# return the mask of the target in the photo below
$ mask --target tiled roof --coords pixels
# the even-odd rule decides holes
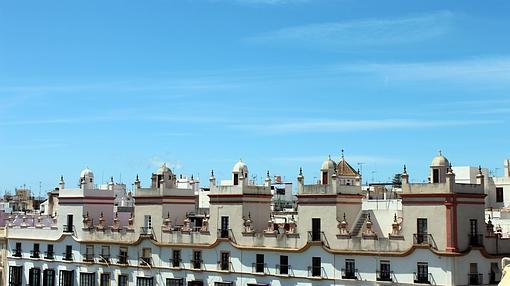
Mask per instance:
[[[358,176],[358,174],[349,164],[345,159],[342,159],[337,165],[337,175],[340,176],[354,176],[352,177]]]

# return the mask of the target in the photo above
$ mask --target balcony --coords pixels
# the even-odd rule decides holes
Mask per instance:
[[[414,233],[413,236],[413,244],[418,245],[429,245],[434,248],[437,249],[437,246],[433,237],[431,234],[423,233]]]
[[[110,255],[103,254],[99,256],[99,261],[100,263],[104,263],[109,264],[110,262]]]
[[[231,229],[218,229],[218,237],[221,238],[231,238],[231,231],[232,233]]]
[[[29,253],[31,254],[30,257],[33,258],[40,258],[40,251],[36,250],[33,250]]]
[[[468,275],[468,279],[469,285],[482,285],[483,283],[483,274],[477,273],[469,273]]]
[[[12,252],[13,252],[12,256],[15,257],[22,257],[22,250],[18,248],[17,249],[13,249]]]
[[[500,281],[500,279],[498,279],[499,275],[498,273],[492,271],[488,273],[489,280],[489,284],[498,284]]]
[[[228,261],[219,261],[217,265],[218,266],[218,270],[223,271],[228,271],[228,272],[232,271],[233,267],[232,268],[232,263]]]
[[[92,253],[87,253],[83,255],[83,261],[86,262],[94,262],[94,254]]]
[[[468,234],[470,246],[483,246],[483,234]]]
[[[152,265],[152,258],[148,257],[140,257],[140,265],[143,266],[147,266],[151,267]]]
[[[394,271],[376,271],[377,278],[375,279],[378,281],[384,281],[391,282],[393,281],[392,276],[394,275],[393,272]]]
[[[72,233],[70,234],[74,233],[74,225],[64,225],[63,232],[66,233]]]
[[[45,253],[45,257],[43,258],[47,259],[52,260],[54,259],[54,255],[53,251],[48,251],[46,252]]]
[[[151,227],[140,227],[140,235],[146,237],[152,238],[154,237],[153,228]]]
[[[190,261],[190,263],[193,269],[202,269],[203,261],[200,259],[194,259]]]
[[[266,263],[252,263],[252,273],[256,273],[263,274],[269,273],[268,269],[267,268],[267,265]],[[266,273],[266,269],[268,270],[267,271]]]
[[[320,278],[325,277],[327,278],[325,274],[326,273],[323,267],[319,266],[308,266],[308,277],[313,277]],[[324,273],[324,277],[323,275]]]
[[[414,278],[414,283],[425,284],[431,284],[431,280],[433,279],[430,279],[432,275],[429,273],[419,273],[413,272]]]
[[[292,270],[291,265],[277,264],[275,267],[277,276],[278,275],[286,275],[291,276]]]
[[[308,242],[321,242],[322,244],[328,248],[329,248],[329,243],[324,232],[318,232],[308,231]]]
[[[128,265],[128,256],[126,255],[119,255],[118,257],[117,264],[124,265]]]
[[[176,268],[181,269],[181,259],[170,259],[170,263],[172,268]]]
[[[72,252],[65,252],[61,255],[63,255],[63,260],[66,261],[73,261],[73,256]]]
[[[345,279],[358,280],[358,269],[354,269],[350,268],[351,269],[341,269],[342,273],[342,279]]]

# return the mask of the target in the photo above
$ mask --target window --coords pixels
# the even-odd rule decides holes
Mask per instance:
[[[59,286],[73,286],[74,284],[74,271],[72,270],[61,270],[60,273],[60,281]]]
[[[221,252],[220,269],[220,270],[225,271],[229,271],[230,269],[230,253],[228,252]]]
[[[151,260],[151,248],[143,248],[142,251],[141,263],[147,265],[152,265]]]
[[[167,278],[166,281],[166,286],[184,286],[184,279],[182,278]]]
[[[426,243],[428,242],[427,227],[427,219],[425,218],[418,218],[417,221],[417,226],[416,243],[419,244]]]
[[[312,257],[311,275],[314,277],[320,277],[321,275],[321,257]]]
[[[119,252],[119,257],[118,264],[127,264],[128,262],[128,248],[126,247],[120,247]]]
[[[33,258],[37,258],[41,257],[39,255],[40,250],[39,249],[39,243],[34,243],[33,248],[33,252],[32,250],[31,257]]]
[[[475,219],[470,219],[470,234],[473,235],[477,235],[478,231],[477,230],[477,220]]]
[[[193,255],[192,266],[194,269],[200,269],[201,267],[201,261],[202,263],[201,256],[201,251],[193,251]]]
[[[96,284],[96,282],[95,273],[80,273],[80,286],[95,286]]]
[[[203,286],[204,284],[205,283],[201,280],[196,280],[192,281],[188,281],[188,285],[186,286]]]
[[[439,169],[433,169],[433,179],[432,183],[439,183]]]
[[[38,268],[31,268],[29,271],[29,285],[32,286],[40,286],[41,284],[41,270]]]
[[[311,240],[314,241],[321,241],[321,222],[320,218],[312,218],[312,227]]]
[[[345,261],[345,265],[344,274],[342,278],[345,279],[356,279],[356,273],[355,264],[355,260],[353,259],[346,259]]]
[[[148,230],[152,229],[152,219],[151,215],[145,215],[144,218],[144,226],[146,229],[146,231],[150,231]]]
[[[70,260],[74,259],[72,257],[72,245],[66,245],[66,250],[64,254],[64,260]]]
[[[233,282],[215,282],[214,286],[232,286],[233,284]]]
[[[229,217],[227,216],[222,216],[221,219],[221,224],[220,237],[223,238],[229,238]]]
[[[289,274],[288,256],[284,255],[281,255],[280,258],[280,263],[279,268],[280,274],[285,275]]]
[[[52,269],[45,269],[43,272],[43,286],[55,286],[55,271]]]
[[[94,245],[86,245],[86,251],[84,260],[87,261],[93,261],[94,259]]]
[[[153,286],[153,277],[137,277],[137,282],[136,286]]]
[[[393,280],[391,278],[390,261],[385,260],[381,260],[383,261],[380,261],[380,267],[377,279],[379,281],[389,281]]]
[[[45,258],[48,259],[54,259],[54,255],[53,246],[54,248],[53,244],[48,244],[47,247],[46,255]]]
[[[478,267],[477,263],[470,263],[470,273],[478,273],[478,269],[477,265]]]
[[[239,176],[238,174],[234,174],[233,183],[233,185],[238,185],[239,183]]]
[[[496,202],[503,202],[503,187],[496,187]]]
[[[110,256],[110,247],[108,246],[102,246],[101,249],[101,260],[104,262],[109,262]]]
[[[256,254],[255,272],[258,273],[264,273],[264,255],[262,254]]]
[[[9,286],[22,286],[22,280],[23,270],[22,266],[10,266],[9,269]]]
[[[110,274],[108,273],[101,273],[100,276],[100,286],[110,286]]]
[[[418,262],[417,265],[417,271],[415,281],[415,283],[427,283],[429,282],[428,277],[428,263],[424,262]]]
[[[118,286],[128,286],[128,275],[120,274],[122,275],[118,275]]]
[[[67,225],[64,226],[64,232],[68,233],[72,233],[73,231],[73,216],[72,214],[68,214],[67,217]]]
[[[19,242],[18,241],[15,245],[15,249],[12,251],[14,252],[13,256],[16,257],[22,257],[22,244]]]
[[[323,171],[322,174],[322,183],[323,185],[327,185],[328,183],[328,173],[327,171]]]
[[[491,262],[490,269],[489,278],[490,284],[495,284],[499,282],[499,279],[497,279],[497,275],[499,276],[500,271],[499,267],[499,263],[495,262]]]
[[[173,250],[172,253],[172,267],[178,268],[179,266],[180,268],[181,256],[181,251],[179,250]]]

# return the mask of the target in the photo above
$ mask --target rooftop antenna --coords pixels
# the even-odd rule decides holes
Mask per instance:
[[[358,165],[360,170],[359,175],[362,176],[363,172],[363,165],[367,163],[363,162],[358,162],[357,165]]]

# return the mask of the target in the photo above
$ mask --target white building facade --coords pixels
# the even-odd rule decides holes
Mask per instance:
[[[455,182],[455,175],[445,156],[437,155],[430,165],[431,183],[409,184],[409,175],[404,168],[400,199],[387,202],[387,207],[375,207],[362,195],[361,176],[342,158],[338,164],[329,158],[321,165],[319,184],[305,185],[302,170],[297,177],[297,212],[282,219],[272,209],[272,179],[268,176],[262,186],[249,182],[249,167],[239,160],[233,168],[231,180],[218,185],[213,173],[209,179],[207,215],[197,215],[197,185],[181,184],[171,170],[164,165],[152,175],[150,188],[143,188],[138,177],[134,183],[134,211],[128,214],[115,211],[115,188],[95,189],[93,171],[86,169],[80,175],[80,189],[67,189],[61,182],[57,197],[49,201],[48,209],[57,215],[20,215],[8,217],[5,285],[117,286],[188,285],[238,285],[378,285],[396,283],[404,285],[424,284],[447,285],[496,284],[500,277],[499,260],[510,251],[510,241],[496,236],[493,225],[485,222],[485,176],[479,172],[476,182],[462,184]]]

